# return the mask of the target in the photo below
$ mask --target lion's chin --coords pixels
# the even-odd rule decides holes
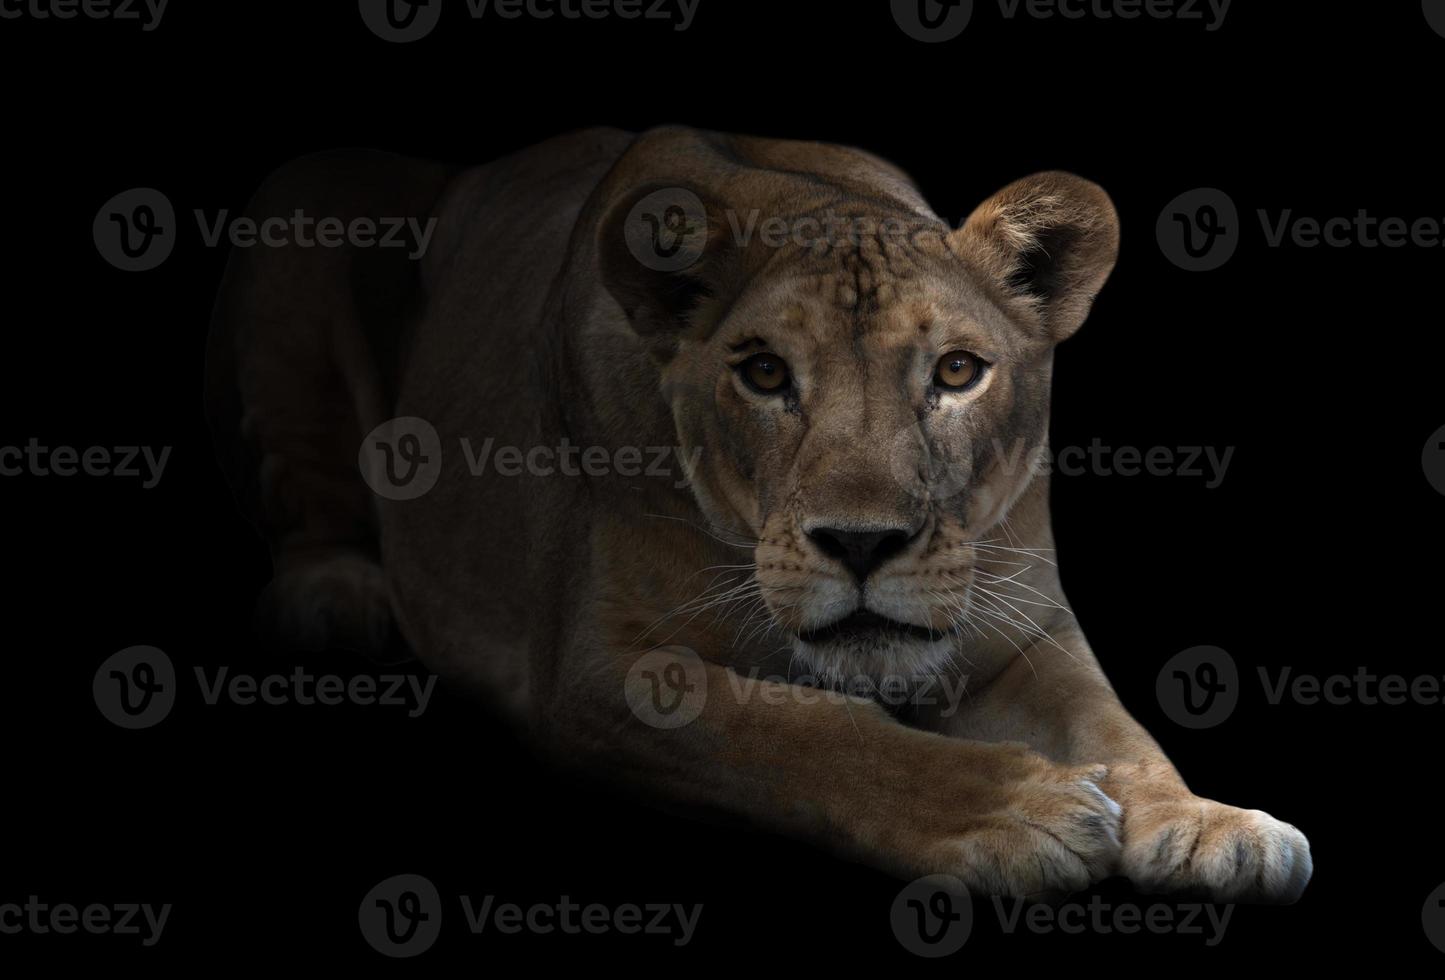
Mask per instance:
[[[950,667],[954,646],[951,636],[946,634],[919,634],[890,630],[873,632],[848,632],[815,639],[795,638],[793,681],[866,697],[888,692],[906,692],[932,683]]]

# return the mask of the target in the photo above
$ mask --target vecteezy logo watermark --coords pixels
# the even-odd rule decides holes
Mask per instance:
[[[1231,656],[1219,647],[1199,646],[1174,655],[1161,669],[1156,680],[1156,694],[1161,707],[1172,721],[1188,729],[1205,729],[1214,727],[1228,719],[1235,709],[1240,693],[1238,670]]]
[[[937,874],[917,879],[905,886],[895,898],[890,909],[890,923],[896,939],[909,952],[925,958],[940,958],[956,953],[968,941],[973,925],[973,912],[971,899],[966,887],[960,879],[949,875]]]
[[[1187,271],[1202,272],[1220,268],[1234,255],[1241,237],[1238,212],[1232,198],[1216,188],[1199,188],[1180,195],[1166,205],[1159,217],[1156,227],[1156,235],[1163,254],[1177,266]]]
[[[395,43],[408,43],[419,40],[429,35],[439,22],[442,4],[441,0],[360,0],[359,9],[362,20],[371,32],[381,39]]]
[[[152,947],[159,942],[172,909],[170,902],[157,907],[148,903],[89,904],[82,907],[67,903],[47,904],[32,894],[23,906],[17,903],[0,903],[0,934],[67,935],[82,932],[94,935],[139,936],[143,947]]]
[[[704,906],[675,904],[621,904],[614,907],[599,903],[581,904],[564,895],[555,902],[540,902],[527,905],[498,901],[497,895],[487,894],[479,901],[468,895],[460,896],[462,919],[472,936],[490,932],[502,935],[604,934],[672,936],[673,946],[686,946],[694,936]],[[442,898],[435,885],[423,876],[408,874],[388,878],[367,892],[357,913],[363,938],[377,951],[394,958],[414,957],[434,946],[443,922]]]
[[[1427,479],[1437,492],[1445,496],[1445,427],[1441,427],[1427,440],[1422,453],[1422,465]]]
[[[1445,952],[1445,884],[1441,884],[1428,896],[1422,908],[1422,926],[1429,941],[1441,952]]]
[[[418,260],[427,253],[438,219],[401,216],[315,217],[298,208],[288,215],[235,217],[225,208],[210,216],[201,208],[192,211],[204,246],[213,249],[227,243],[237,249],[294,247],[304,249],[321,248],[402,249],[410,260]],[[148,271],[161,265],[172,252],[179,233],[174,207],[165,194],[150,188],[137,188],[118,195],[100,207],[92,227],[97,250],[108,262],[124,271]]]
[[[637,718],[653,728],[668,730],[680,728],[691,723],[701,715],[708,697],[708,680],[706,668],[701,658],[692,650],[679,646],[663,646],[645,653],[633,664],[624,681],[624,695],[627,704]]]
[[[665,273],[677,272],[688,268],[700,259],[706,248],[708,236],[708,216],[702,201],[690,190],[672,187],[655,191],[638,200],[631,209],[623,226],[626,245],[635,259],[646,268]]]
[[[1423,0],[1422,5],[1424,16],[1430,27],[1438,34],[1445,38],[1445,0]]]
[[[348,679],[337,675],[314,675],[299,665],[288,674],[259,675],[233,672],[226,665],[208,670],[197,665],[193,672],[202,704],[212,708],[223,703],[244,708],[255,705],[337,706],[344,704],[405,709],[410,719],[425,713],[435,688],[436,676],[428,675],[425,679],[409,674],[358,675]],[[124,729],[144,729],[160,723],[174,706],[179,686],[174,666],[165,652],[147,645],[124,649],[106,659],[96,671],[91,687],[100,714]]]
[[[675,31],[686,31],[693,23],[700,0],[466,0],[467,10],[472,20],[562,19],[567,20],[644,20],[670,23]],[[359,10],[364,23],[373,34],[385,41],[396,43],[409,43],[423,39],[435,29],[441,17],[442,0],[359,0]]]
[[[442,462],[440,437],[434,427],[424,419],[408,416],[389,420],[376,428],[364,438],[358,454],[358,464],[364,480],[375,493],[386,499],[397,501],[413,500],[426,494],[434,487],[440,475]]]
[[[98,251],[105,260],[118,269],[135,272],[148,271],[161,265],[171,254],[177,238],[176,215],[170,201],[163,193],[151,188],[136,188],[117,195],[101,206],[93,222],[93,236]]]
[[[380,953],[395,958],[413,957],[426,951],[434,944],[440,932],[442,921],[442,902],[435,885],[420,875],[404,874],[389,878],[372,888],[362,900],[358,914],[361,933],[367,942]]]
[[[164,651],[150,646],[133,646],[113,654],[102,663],[94,675],[92,691],[97,706],[103,716],[119,727],[135,730],[153,727],[168,715],[175,701],[177,687],[174,666]]]
[[[1222,942],[1235,906],[1194,903],[1175,905],[1156,903],[1144,906],[1129,902],[1113,904],[1096,895],[1087,903],[1069,902],[1054,906],[995,896],[991,900],[1002,931],[1009,936],[1021,931],[1039,934],[1060,933],[1068,935],[1091,933],[1096,935],[1149,933],[1204,937],[1204,944],[1212,948]]]
[[[891,0],[891,8],[895,22],[910,38],[927,43],[940,43],[955,39],[966,29],[972,17],[974,0]]]
[[[80,17],[93,20],[111,20],[125,23],[138,22],[145,33],[159,28],[170,0],[0,0],[0,19],[11,20],[25,19],[40,20],[70,20]]]
[[[152,447],[135,446],[78,448],[70,446],[48,447],[32,437],[25,446],[0,446],[0,477],[73,477],[77,476],[131,478],[140,479],[142,488],[148,490],[158,485],[163,475],[172,447],[163,447],[158,451]]]

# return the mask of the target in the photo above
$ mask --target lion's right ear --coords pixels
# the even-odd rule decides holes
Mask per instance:
[[[1112,201],[1098,185],[1066,172],[1045,172],[1015,182],[981,204],[952,237],[955,246],[1019,302],[1035,310],[1056,341],[1068,337],[1082,325],[1095,298],[1113,269],[1119,253],[1119,220]]]
[[[631,191],[615,204],[599,224],[597,245],[602,282],[627,315],[635,330],[644,337],[675,332],[689,325],[698,309],[710,298],[716,298],[736,288],[741,278],[740,252],[732,242],[721,210],[688,187],[651,185]]]

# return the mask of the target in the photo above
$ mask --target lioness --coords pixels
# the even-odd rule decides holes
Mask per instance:
[[[276,575],[262,602],[269,623],[296,642],[382,649],[399,640],[426,664],[525,715],[540,743],[680,803],[723,809],[906,877],[951,873],[979,892],[1024,895],[1075,889],[1117,873],[1148,890],[1200,890],[1220,899],[1295,900],[1312,873],[1306,837],[1267,814],[1198,798],[1117,699],[1069,612],[1052,560],[1045,469],[1053,346],[1079,328],[1117,259],[1117,213],[1100,187],[1067,173],[1042,173],[1003,188],[955,231],[936,218],[906,174],[867,153],[841,147],[665,128],[638,135],[603,129],[563,137],[466,171],[362,151],[306,158],[275,173],[251,204],[252,217],[436,218],[426,253],[366,246],[256,249],[234,255],[219,298],[208,357],[209,416],[234,487],[272,544]],[[952,677],[960,696],[885,704],[866,685],[920,688]],[[649,448],[675,447],[659,467]]]

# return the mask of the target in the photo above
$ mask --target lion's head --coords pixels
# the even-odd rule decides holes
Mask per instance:
[[[603,252],[603,278],[652,350],[681,448],[697,455],[691,488],[708,522],[754,541],[755,577],[770,614],[792,639],[797,657],[820,675],[838,679],[935,670],[955,648],[982,560],[997,575],[1000,553],[988,550],[1013,505],[1038,472],[1033,463],[1046,446],[1054,345],[1079,328],[1118,256],[1118,225],[1113,205],[1099,186],[1065,173],[1045,173],[1016,182],[986,201],[955,231],[935,217],[900,173],[866,154],[806,144],[732,140],[723,163],[710,162],[685,182],[637,188],[616,208],[604,234],[667,246],[695,234],[693,254],[639,262],[637,248]]]

